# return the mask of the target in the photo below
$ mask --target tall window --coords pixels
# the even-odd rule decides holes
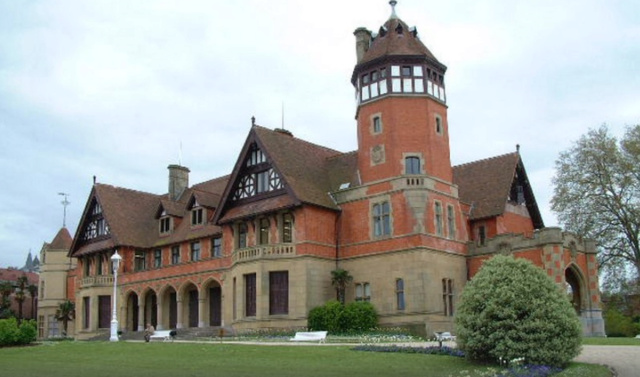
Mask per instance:
[[[284,213],[282,216],[282,233],[281,242],[285,243],[289,243],[293,242],[293,217],[291,213]]]
[[[172,246],[171,251],[171,262],[172,264],[176,264],[180,263],[180,246],[178,245],[174,245],[176,246]]]
[[[212,248],[211,253],[212,257],[221,257],[222,255],[222,238],[220,237],[214,237],[211,242],[212,246]]]
[[[158,268],[162,266],[162,250],[160,249],[155,249],[154,252],[154,268]]]
[[[454,207],[451,205],[447,205],[447,219],[448,231],[448,235],[450,239],[455,239],[456,237],[456,233],[455,216]]]
[[[486,227],[483,225],[482,225],[478,227],[478,242],[480,246],[484,246],[486,242],[486,236],[487,238],[486,231]]]
[[[146,263],[145,252],[140,250],[136,250],[134,256],[134,270],[137,271],[141,271],[146,269]]]
[[[436,115],[435,118],[435,130],[437,134],[442,135],[443,133],[442,118],[438,115]]]
[[[171,230],[171,218],[168,216],[160,218],[160,233],[163,234],[169,233]]]
[[[442,290],[444,313],[445,316],[453,316],[453,284],[451,279],[446,279],[442,279]]]
[[[95,200],[89,216],[82,235],[82,241],[88,241],[97,238],[105,236],[110,234],[109,226],[103,216],[103,212],[101,207],[99,203]]]
[[[245,285],[245,316],[249,317],[256,316],[256,273],[244,275]]]
[[[90,276],[91,264],[91,258],[87,256],[83,258],[83,272],[85,277],[86,277]]]
[[[259,244],[264,245],[269,243],[269,220],[266,218],[261,218],[259,221]]]
[[[269,272],[269,315],[284,314],[288,314],[289,290],[288,271]]]
[[[372,118],[372,130],[374,134],[377,134],[382,132],[382,124],[381,117],[377,115]]]
[[[198,208],[194,208],[191,212],[192,218],[191,225],[202,225],[203,223],[203,219],[204,209],[200,207]]]
[[[397,309],[400,310],[404,310],[405,308],[404,282],[403,279],[396,279],[396,287]]]
[[[237,247],[240,248],[246,248],[247,246],[247,235],[248,231],[246,222],[242,222],[238,224],[238,232]]]
[[[391,234],[390,213],[390,206],[388,201],[384,201],[384,202],[373,204],[373,220],[374,236],[376,237],[383,236]]]
[[[103,260],[102,255],[97,255],[96,258],[96,275],[103,275]]]
[[[443,234],[443,220],[442,205],[440,202],[436,201],[434,202],[435,212],[435,222],[436,234],[440,236],[444,235]]]
[[[421,174],[420,159],[419,157],[415,156],[410,156],[405,158],[405,174]]]
[[[191,248],[191,261],[197,261],[201,259],[201,247],[200,242],[192,242],[190,246]]]
[[[355,298],[356,301],[370,301],[371,297],[371,292],[370,283],[366,282],[364,283],[356,283],[355,287],[356,291]]]

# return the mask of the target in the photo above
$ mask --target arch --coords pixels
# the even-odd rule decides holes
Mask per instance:
[[[143,320],[140,324],[139,330],[140,329],[146,328],[146,324],[149,323],[153,326],[157,328],[158,326],[158,297],[154,289],[150,287],[146,287],[143,291],[141,295],[141,303],[143,307]]]
[[[178,324],[177,311],[177,290],[172,284],[168,284],[158,290],[158,297],[160,304],[158,310],[161,314],[161,319],[158,325],[163,329],[176,329]]]
[[[190,280],[186,280],[179,289],[178,296],[183,305],[177,309],[182,311],[181,316],[183,324],[187,327],[198,327],[199,323],[199,307],[200,291],[197,285]]]
[[[586,301],[587,295],[584,277],[579,267],[574,263],[570,263],[565,270],[565,274],[566,291],[570,301],[579,316],[586,307]]]
[[[124,327],[130,331],[137,331],[139,323],[138,324],[139,312],[139,297],[136,291],[130,290],[125,294],[126,300],[126,318]]]
[[[202,295],[205,299],[205,303],[203,316],[205,321],[205,325],[215,327],[222,326],[222,290],[221,283],[213,277],[211,277],[202,284]]]

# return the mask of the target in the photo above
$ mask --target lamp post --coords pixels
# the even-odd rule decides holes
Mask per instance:
[[[114,280],[113,293],[113,297],[112,316],[110,332],[110,341],[118,341],[118,331],[117,308],[117,290],[116,292],[117,284],[117,276],[120,262],[123,258],[118,254],[117,248],[111,258],[113,269]]]

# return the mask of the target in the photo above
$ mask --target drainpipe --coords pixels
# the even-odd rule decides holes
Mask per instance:
[[[340,235],[340,225],[339,227],[342,211],[340,207],[338,210],[338,214],[335,220],[334,225],[335,247],[335,259],[336,269],[340,268],[339,267],[339,257]],[[330,191],[328,194],[332,200],[335,205],[339,207],[339,206],[334,196]]]

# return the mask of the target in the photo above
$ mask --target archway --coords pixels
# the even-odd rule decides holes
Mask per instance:
[[[186,327],[198,327],[199,315],[199,294],[197,286],[191,282],[186,282],[182,288],[181,286],[182,310],[182,319],[183,324],[186,324]]]
[[[144,314],[143,312],[144,322],[143,324],[145,328],[148,322],[156,328],[158,327],[158,299],[155,291],[151,289],[148,289],[143,296],[144,298]]]
[[[126,328],[130,331],[137,331],[138,327],[138,318],[139,312],[138,299],[138,295],[134,292],[130,292],[127,297],[126,302],[126,316],[127,314],[126,323]]]
[[[205,310],[206,310],[205,318],[207,318],[207,325],[217,327],[222,325],[222,292],[220,284],[216,280],[212,280],[203,285],[203,293],[205,296],[207,303]]]
[[[579,316],[584,308],[583,303],[583,294],[584,296],[582,281],[581,276],[579,271],[575,265],[571,265],[565,269],[566,292],[572,305]]]
[[[172,286],[167,286],[161,293],[162,301],[161,299],[162,304],[160,309],[162,312],[162,327],[165,329],[177,329],[177,293],[176,289]]]

